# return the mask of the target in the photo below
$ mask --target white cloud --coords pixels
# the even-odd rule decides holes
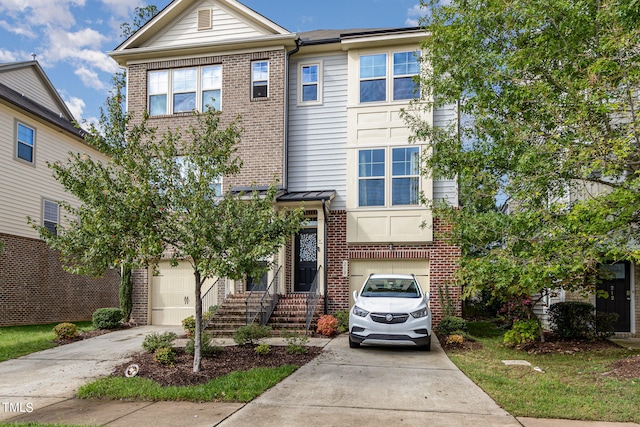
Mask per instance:
[[[84,109],[86,105],[83,99],[75,97],[71,97],[65,101],[65,103],[76,120],[81,121],[82,116]]]
[[[416,27],[420,25],[419,19],[425,15],[425,11],[420,4],[416,4],[411,8],[407,10],[407,18],[404,25]]]
[[[99,78],[98,74],[94,71],[82,66],[74,71],[74,74],[79,77],[83,84],[87,87],[92,88],[98,90],[105,90],[107,87]]]
[[[70,7],[79,6],[84,6],[85,0],[0,0],[0,12],[15,18],[22,22],[37,26],[59,26],[65,28],[69,28],[75,24],[75,19]]]
[[[120,17],[124,18],[131,19],[131,15],[133,10],[137,7],[142,7],[146,4],[142,1],[120,0],[103,0],[104,5],[110,10],[114,13]]]
[[[34,39],[37,35],[31,28],[23,26],[16,25],[15,23],[10,23],[1,19],[0,24],[0,28],[1,28],[11,33],[18,35],[25,36]]]
[[[0,63],[5,62],[17,62],[17,58],[14,53],[0,48]]]
[[[69,62],[76,66],[76,61],[80,61],[80,63],[107,73],[113,73],[119,70],[118,65],[99,48],[109,39],[93,29],[85,29],[75,32],[68,32],[58,29],[52,30],[48,33],[50,43],[47,54],[49,60],[53,60]]]

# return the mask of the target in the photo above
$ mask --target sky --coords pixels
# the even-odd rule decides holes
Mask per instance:
[[[120,69],[107,53],[115,49],[123,40],[120,27],[123,22],[133,23],[134,8],[154,4],[160,11],[171,2],[166,0],[147,1],[131,0],[0,0],[0,63],[30,61],[35,57],[77,120],[95,123],[111,87],[111,76]],[[302,0],[239,0],[244,4],[279,25],[293,32],[323,29],[374,28],[417,26],[419,17],[424,13],[419,6],[419,0],[324,0],[320,1]]]

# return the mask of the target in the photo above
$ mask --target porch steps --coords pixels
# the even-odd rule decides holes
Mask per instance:
[[[208,324],[205,328],[208,333],[215,337],[231,337],[239,327],[246,325],[246,299],[249,294],[237,294],[235,295],[229,295],[225,300],[218,308]],[[253,307],[259,306],[259,302],[263,295],[254,293],[249,304]]]
[[[268,323],[272,329],[274,336],[280,336],[284,333],[289,332],[294,332],[304,334],[306,325],[306,306],[307,294],[290,294],[280,296],[278,303]],[[320,301],[317,308],[314,317],[316,321],[322,311],[322,301]],[[309,331],[314,333],[314,330]]]

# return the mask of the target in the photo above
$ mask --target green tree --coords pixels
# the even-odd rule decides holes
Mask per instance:
[[[137,30],[143,26],[150,20],[157,15],[159,11],[155,5],[149,5],[144,7],[135,7],[134,12],[134,16],[132,24],[127,22],[120,25],[121,33],[121,37],[127,38],[134,34]]]
[[[518,296],[560,286],[572,291],[593,291],[599,263],[621,260],[638,260],[640,255],[634,243],[640,241],[640,121],[638,117],[640,86],[640,5],[637,1],[573,0],[511,2],[502,0],[454,0],[442,3],[422,0],[426,15],[422,23],[428,34],[423,43],[425,70],[420,77],[424,95],[420,105],[428,109],[456,103],[460,116],[459,124],[441,128],[432,126],[415,111],[406,111],[405,117],[413,131],[414,140],[426,140],[431,150],[423,165],[434,178],[456,178],[460,185],[461,210],[438,204],[434,210],[453,225],[446,237],[463,249],[457,280],[466,286],[466,295],[485,289],[497,297]]]
[[[114,266],[132,268],[156,264],[161,257],[170,257],[174,265],[183,260],[189,262],[193,268],[195,288],[196,317],[194,373],[200,370],[202,322],[201,286],[210,277],[227,277],[236,278],[264,273],[269,266],[262,261],[273,255],[300,226],[303,219],[303,209],[275,211],[274,203],[277,190],[274,182],[266,191],[250,191],[246,194],[224,193],[214,184],[222,177],[229,177],[240,173],[243,161],[235,154],[242,133],[237,120],[222,129],[219,112],[194,113],[194,124],[187,129],[170,130],[161,135],[147,124],[146,117],[135,123],[131,116],[123,111],[122,86],[117,85],[107,102],[107,111],[101,113],[99,130],[93,126],[86,139],[111,159],[104,163],[83,154],[71,154],[66,164],[50,164],[56,179],[81,202],[79,209],[63,202],[64,210],[68,213],[55,236],[36,224],[42,238],[53,248],[59,251],[66,268],[72,272],[97,275]]]

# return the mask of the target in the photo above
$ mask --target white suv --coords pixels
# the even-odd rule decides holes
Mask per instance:
[[[413,345],[425,350],[429,351],[431,346],[432,318],[429,306],[429,294],[423,292],[415,276],[403,274],[372,274],[367,279],[359,292],[354,290],[354,297],[355,303],[350,312],[349,319],[349,344],[351,348],[359,347],[361,343],[379,345]]]

